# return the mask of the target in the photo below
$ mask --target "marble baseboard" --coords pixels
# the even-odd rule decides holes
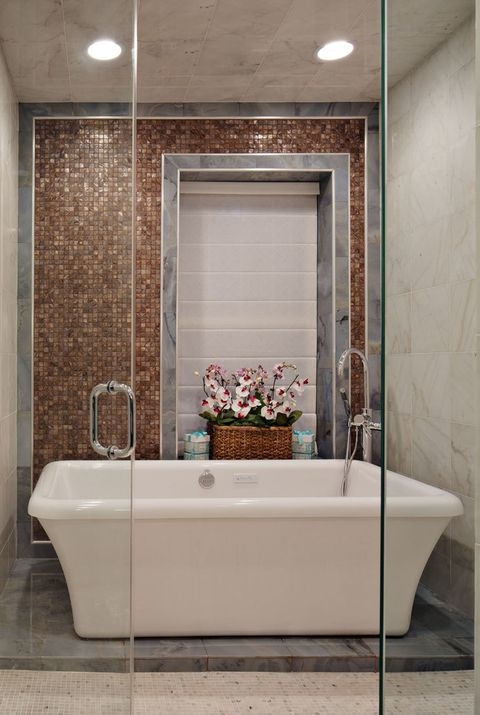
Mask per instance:
[[[368,657],[365,656],[353,658],[341,658],[337,657],[321,658],[313,656],[306,656],[299,658],[292,658],[292,672],[362,672],[379,673],[379,662],[378,658],[372,656]]]
[[[290,637],[236,638],[218,638],[172,639],[138,639],[135,645],[135,671],[140,672],[234,671],[251,672],[376,672],[378,668],[378,657],[361,639]]]
[[[0,670],[16,670],[49,671],[84,672],[111,673],[129,673],[129,660],[124,658],[117,659],[113,658],[84,658],[40,657],[28,657],[30,658],[16,657],[6,658],[0,657]]]
[[[217,656],[219,657],[208,657],[207,666],[207,671],[218,671],[225,672],[229,671],[246,672],[291,672],[292,668],[292,659],[287,656],[271,657],[255,657],[249,658]]]
[[[458,655],[451,657],[435,657],[407,659],[408,658],[386,658],[386,673],[413,672],[434,672],[455,671],[472,670],[474,667],[474,656],[464,656]]]
[[[176,657],[164,658],[148,658],[136,657],[134,661],[134,668],[135,672],[151,673],[160,672],[203,672],[207,671],[207,658]]]

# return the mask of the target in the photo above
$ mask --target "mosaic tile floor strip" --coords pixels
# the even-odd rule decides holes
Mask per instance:
[[[290,713],[297,715],[374,715],[378,713],[378,675],[367,673],[192,673],[136,674],[133,683],[133,700],[131,704],[129,693],[129,677],[125,675],[98,673],[44,673],[36,671],[3,671],[0,675],[0,712],[4,715],[21,715],[47,712],[51,715],[120,715],[132,712],[136,715],[238,715],[276,715]],[[455,672],[390,674],[386,684],[386,705],[388,715],[473,715],[473,672]]]
[[[123,673],[128,670],[129,644],[127,640],[83,639],[74,634],[70,604],[64,576],[56,559],[25,559],[18,561],[0,598],[0,669],[87,671]],[[140,638],[135,642],[135,671],[146,672],[262,671],[277,672],[377,672],[379,668],[379,638],[288,637],[230,638]],[[403,638],[389,638],[387,642],[387,670],[395,672],[413,671],[466,670],[473,667],[473,623],[458,613],[449,609],[424,589],[417,594],[411,630]]]

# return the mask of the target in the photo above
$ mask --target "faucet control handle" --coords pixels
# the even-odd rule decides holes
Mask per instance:
[[[373,422],[370,417],[362,417],[362,423],[366,432],[370,434],[371,434],[372,431],[381,431],[382,427],[381,423],[377,422]]]
[[[381,423],[377,422],[373,422],[369,413],[371,411],[362,410],[362,413],[358,414],[354,416],[352,421],[354,425],[363,427],[367,430],[374,430],[381,431],[382,427]]]

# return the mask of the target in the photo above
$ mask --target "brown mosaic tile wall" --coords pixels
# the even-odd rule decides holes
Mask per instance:
[[[111,377],[128,381],[130,372],[130,228],[131,152],[130,121],[119,119],[48,119],[36,122],[35,147],[35,179],[34,448],[34,479],[45,464],[57,458],[93,458],[88,439],[88,395],[92,386]],[[161,159],[163,153],[349,153],[351,174],[351,274],[352,344],[364,349],[364,219],[364,119],[293,119],[147,119],[138,121],[137,204],[136,335],[137,454],[138,458],[159,458],[159,405],[160,257]],[[125,421],[123,408],[120,416],[103,414],[102,424],[103,435],[113,434],[118,444],[124,444],[121,428]],[[359,407],[362,397],[361,375],[356,373],[352,381],[352,403]]]
[[[131,302],[131,125],[124,120],[37,120],[35,136],[34,307],[34,329],[33,470],[35,482],[44,465],[53,460],[73,458],[89,459],[96,456],[89,446],[89,392],[94,385],[112,378],[130,382]],[[101,428],[104,443],[111,435],[115,444],[125,445],[125,407],[122,396],[102,399]],[[46,538],[36,524],[35,538]]]
[[[137,370],[136,389],[138,404],[138,456],[157,459],[159,434],[159,364],[158,353],[160,322],[160,260],[161,158],[164,153],[349,153],[351,176],[351,248],[352,344],[365,350],[364,235],[365,212],[364,207],[365,160],[364,145],[365,124],[363,119],[337,119],[333,118],[311,119],[191,119],[139,120],[137,130],[137,189]],[[352,377],[352,403],[356,408],[362,404],[362,374],[359,369]]]

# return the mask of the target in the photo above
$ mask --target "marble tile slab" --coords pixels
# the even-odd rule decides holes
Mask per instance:
[[[374,652],[365,639],[356,638],[352,639],[340,637],[336,638],[328,637],[324,638],[316,637],[288,637],[285,640],[287,646],[292,655],[299,656],[305,655],[312,656],[344,657],[361,656],[373,656]],[[379,639],[372,638],[370,642],[371,644]]]
[[[233,653],[236,657],[245,659],[252,658],[268,658],[289,657],[291,654],[286,644],[285,639],[278,637],[246,638],[240,637],[236,638],[222,637],[217,638],[204,638],[203,640],[206,651],[209,658],[232,657]]]
[[[356,656],[355,658],[345,657],[321,657],[308,656],[296,657],[292,658],[292,671],[301,672],[378,672],[378,659],[374,656]]]
[[[135,658],[206,658],[207,654],[207,650],[202,638],[135,638],[134,650]]]
[[[197,672],[206,671],[208,663],[206,649],[201,638],[136,638],[134,646],[135,672],[151,673],[174,672]]]
[[[263,672],[289,672],[293,669],[290,658],[281,656],[275,657],[259,657],[255,656],[249,657],[223,656],[208,656],[208,671],[241,671],[246,672],[250,671]]]
[[[208,668],[208,660],[206,656],[202,657],[196,657],[186,656],[184,657],[172,656],[167,657],[145,658],[135,656],[134,667],[135,672],[153,673],[158,672],[205,672]]]

